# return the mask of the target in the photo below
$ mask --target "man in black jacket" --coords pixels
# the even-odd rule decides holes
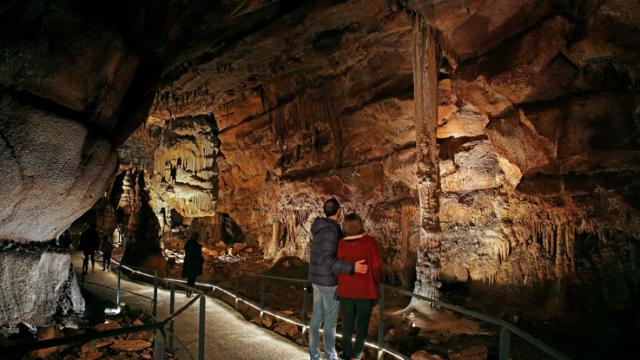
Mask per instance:
[[[317,217],[314,221],[311,228],[313,239],[311,245],[309,276],[313,289],[313,310],[310,324],[309,345],[309,352],[311,360],[320,360],[319,343],[320,338],[319,331],[321,323],[323,323],[324,335],[324,350],[328,359],[332,360],[339,359],[335,347],[335,336],[337,319],[339,307],[339,302],[336,295],[337,281],[335,274],[367,273],[368,268],[363,259],[355,263],[338,259],[336,257],[339,238],[343,236],[341,228],[337,221],[340,214],[340,206],[336,199],[332,198],[325,201],[323,207],[326,217]]]

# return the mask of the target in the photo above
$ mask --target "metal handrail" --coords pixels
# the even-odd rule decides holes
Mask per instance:
[[[174,352],[173,342],[176,338],[186,351],[191,359],[194,359],[193,354],[173,331],[173,320],[194,303],[200,299],[199,320],[198,351],[198,360],[204,360],[205,314],[205,306],[206,302],[205,291],[186,285],[183,281],[166,277],[157,276],[157,272],[154,268],[154,275],[149,274],[141,270],[145,268],[122,264],[121,260],[113,260],[118,266],[118,292],[120,291],[119,287],[120,283],[120,267],[134,274],[142,275],[154,279],[154,292],[153,309],[152,313],[155,319],[157,308],[157,290],[160,280],[172,284],[169,288],[170,292],[170,303],[169,316],[162,322],[168,326],[169,338],[169,350]],[[197,294],[196,296],[181,307],[181,308],[174,312],[175,289],[173,285],[177,283],[182,289],[190,290]]]
[[[408,359],[408,357],[385,345],[383,336],[384,324],[383,316],[384,312],[384,290],[389,289],[397,292],[429,303],[433,305],[454,311],[501,327],[499,338],[499,360],[508,360],[510,352],[510,335],[514,334],[538,348],[555,359],[560,360],[570,360],[570,358],[554,349],[531,335],[512,324],[462,307],[426,297],[412,292],[382,283],[380,287],[380,302],[378,332],[378,342],[367,341],[365,345],[378,350],[378,359],[386,353],[400,359]],[[303,335],[308,327],[306,323],[306,291],[304,295],[302,323],[288,316],[270,311],[265,307],[265,280],[274,280],[310,284],[309,279],[292,278],[248,272],[236,271],[236,288],[234,293],[217,285],[205,283],[195,283],[199,286],[211,288],[214,292],[219,290],[235,298],[236,310],[239,301],[247,304],[260,311],[260,325],[263,326],[263,315],[267,314],[302,327]],[[239,278],[241,273],[248,276],[261,278],[260,291],[260,303],[258,304],[250,300],[241,298],[239,292]],[[182,287],[198,292],[202,304],[205,298],[204,291],[185,285],[183,280],[166,277],[159,277],[142,272],[120,264],[122,266],[134,272],[153,278],[156,282],[160,279],[164,281],[178,284]],[[193,299],[186,305],[190,305],[197,300]],[[341,333],[337,333],[336,337],[342,337]]]
[[[501,327],[499,337],[500,347],[499,360],[508,360],[510,351],[510,334],[512,333],[540,349],[547,354],[558,360],[569,360],[570,358],[556,350],[514,325],[503,320],[497,319],[478,312],[466,309],[462,307],[426,297],[412,292],[382,283],[380,286],[380,302],[378,332],[378,343],[368,342],[369,347],[377,348],[379,352],[378,359],[385,353],[404,359],[408,358],[393,349],[389,348],[384,345],[383,331],[384,327],[383,315],[384,311],[384,289],[386,288],[419,300],[425,301],[435,306],[451,310]],[[308,279],[291,278],[285,277],[246,272],[242,274],[260,278],[301,283],[310,284]],[[264,285],[261,281],[261,302],[259,310],[263,313],[265,310],[263,301],[264,297]],[[297,325],[303,327],[303,334],[306,327],[306,313],[303,315],[302,324],[292,319],[289,320]],[[282,318],[287,317],[284,315],[278,315]],[[341,334],[336,334],[341,337]]]
[[[501,327],[499,338],[500,340],[500,352],[499,356],[500,360],[508,360],[510,348],[510,334],[513,333],[541,350],[555,359],[562,360],[569,360],[570,358],[542,342],[528,333],[512,324],[503,320],[493,318],[489,316],[451,304],[430,298],[405,290],[385,284],[381,284],[381,295],[385,294],[383,288],[387,288],[408,296],[424,301],[428,302],[436,306],[448,309]],[[382,309],[379,311],[382,313]]]

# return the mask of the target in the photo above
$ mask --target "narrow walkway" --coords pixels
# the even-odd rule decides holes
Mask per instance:
[[[308,359],[307,349],[296,344],[268,330],[259,327],[247,321],[230,306],[217,299],[207,297],[206,306],[206,323],[205,358],[212,359],[268,360],[274,359],[283,360]],[[198,350],[198,313],[199,303],[196,302],[177,318],[174,326],[176,334],[187,346],[193,355],[197,358]],[[116,285],[116,275],[112,272],[101,272],[102,267],[96,263],[96,272],[85,274],[85,280],[112,287]],[[153,285],[131,281],[122,276],[121,281],[121,289],[143,295],[149,298],[153,298]],[[121,291],[121,301],[130,307],[151,313],[151,301],[147,299]],[[160,319],[167,317],[169,305],[169,291],[159,288],[158,293],[158,315]],[[85,283],[85,288],[100,297],[107,299],[115,299],[115,292],[110,289]],[[185,303],[187,299],[182,291],[177,291],[175,309],[179,309]],[[77,274],[81,271],[82,260],[81,255],[75,254],[72,258]],[[189,359],[185,352],[177,354],[180,359]],[[177,341],[174,346],[179,346]]]

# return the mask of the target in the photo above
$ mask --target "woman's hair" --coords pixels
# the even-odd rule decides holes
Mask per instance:
[[[355,213],[351,213],[346,215],[343,222],[342,227],[344,232],[346,236],[360,235],[365,233],[362,219]]]

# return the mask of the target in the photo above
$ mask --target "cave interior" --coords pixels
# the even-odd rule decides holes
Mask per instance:
[[[309,262],[312,220],[322,215],[322,201],[337,197],[345,213],[356,212],[364,219],[366,231],[377,239],[383,257],[383,282],[512,321],[576,359],[640,359],[637,343],[640,327],[640,5],[637,0],[172,0],[138,1],[8,0],[0,6],[0,274],[0,330],[5,337],[16,332],[20,323],[49,327],[55,314],[85,311],[69,251],[60,249],[56,240],[67,228],[75,239],[92,222],[101,236],[112,236],[125,262],[167,271],[177,266],[188,234],[199,232],[207,264],[226,256],[245,256],[245,266],[270,266],[287,261]]]

